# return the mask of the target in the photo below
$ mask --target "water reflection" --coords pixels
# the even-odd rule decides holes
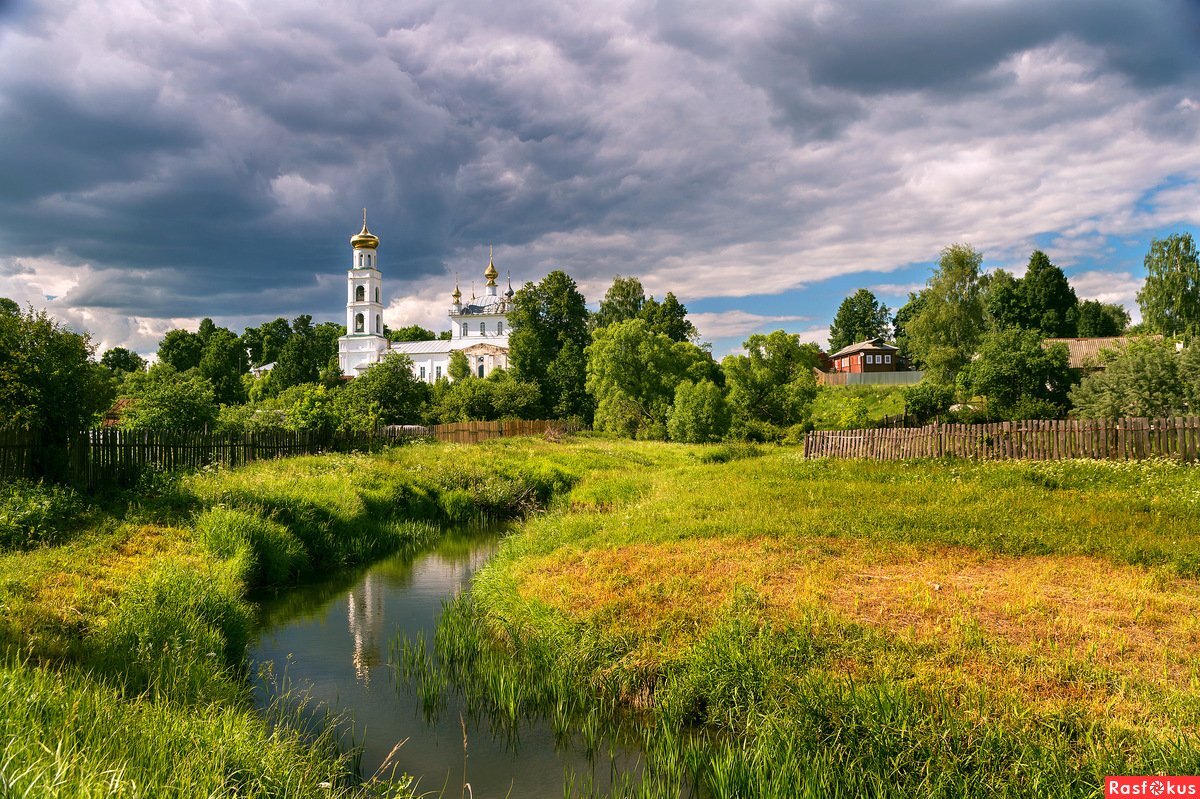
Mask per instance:
[[[473,574],[496,550],[499,536],[494,532],[448,536],[432,552],[400,554],[359,573],[300,588],[263,601],[261,634],[251,653],[256,664],[271,662],[277,674],[286,669],[291,686],[353,719],[355,740],[363,746],[362,771],[370,776],[400,741],[406,741],[392,761],[399,770],[418,777],[421,790],[458,795],[469,781],[473,797],[562,797],[566,770],[598,786],[606,786],[617,772],[631,769],[631,754],[621,751],[601,763],[587,757],[576,747],[558,747],[552,727],[545,719],[523,720],[517,728],[493,728],[486,718],[453,696],[437,718],[427,719],[420,700],[411,686],[397,684],[396,672],[387,661],[389,645],[398,634],[432,640],[443,602],[464,589]],[[273,685],[257,685],[257,701],[268,703]]]

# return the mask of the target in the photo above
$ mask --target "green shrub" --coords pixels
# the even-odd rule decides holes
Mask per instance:
[[[39,545],[60,543],[87,508],[83,500],[75,491],[67,487],[22,481],[0,487],[0,550],[31,547]]]
[[[246,511],[218,507],[207,510],[197,518],[195,527],[207,549],[219,557],[229,559],[246,558],[247,580],[251,586],[277,585],[293,581],[307,571],[310,564],[307,552],[299,539],[281,524]]]

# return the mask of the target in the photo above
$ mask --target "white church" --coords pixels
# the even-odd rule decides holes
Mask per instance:
[[[452,339],[389,343],[384,335],[382,317],[383,313],[382,278],[377,259],[379,239],[367,229],[365,210],[360,233],[351,237],[352,264],[347,276],[346,335],[339,339],[339,365],[344,376],[355,377],[380,360],[389,352],[402,352],[412,359],[414,376],[426,382],[432,383],[448,374],[450,353],[454,351],[463,351],[474,374],[484,377],[496,369],[508,367],[508,318],[513,296],[511,282],[504,294],[498,294],[497,271],[491,258],[484,273],[486,280],[485,295],[464,304],[459,286],[455,286],[448,314],[451,323]]]

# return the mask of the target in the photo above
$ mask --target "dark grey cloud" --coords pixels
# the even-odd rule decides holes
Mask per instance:
[[[617,271],[686,275],[688,258],[707,257],[710,292],[741,291],[751,278],[778,288],[850,268],[885,270],[948,236],[989,235],[1004,207],[1000,194],[1026,192],[1049,164],[1094,196],[1132,179],[1105,148],[1119,134],[1138,146],[1168,142],[1138,197],[1169,175],[1196,172],[1180,144],[1196,136],[1197,20],[1195,3],[1095,1],[896,4],[879,0],[817,5],[660,2],[624,8],[529,2],[500,6],[467,0],[329,5],[313,2],[171,6],[120,0],[25,1],[0,15],[0,263],[43,257],[65,270],[83,269],[57,302],[71,307],[146,317],[337,315],[341,294],[336,284],[363,204],[382,239],[389,286],[416,291],[496,242],[522,280],[554,266],[568,266],[583,280],[600,281]],[[1035,213],[1018,208],[1007,224],[1033,236],[1038,224],[1082,224],[1100,212],[1058,188]],[[864,256],[870,235],[897,254]],[[1079,152],[1093,154],[1089,163],[1068,163]]]

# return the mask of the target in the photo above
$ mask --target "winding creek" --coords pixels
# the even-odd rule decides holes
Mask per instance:
[[[262,603],[262,625],[251,652],[255,674],[266,663],[276,679],[256,683],[256,700],[263,706],[272,701],[284,674],[291,691],[307,692],[311,699],[347,716],[352,722],[354,739],[363,749],[361,772],[369,778],[399,742],[405,741],[392,760],[397,772],[416,776],[418,792],[449,796],[466,795],[463,785],[469,783],[475,799],[563,797],[565,782],[584,779],[604,791],[614,770],[634,769],[636,758],[628,752],[590,762],[578,741],[557,748],[551,724],[545,718],[523,723],[516,741],[495,730],[454,695],[438,718],[427,722],[417,692],[401,678],[388,660],[390,647],[400,633],[412,637],[423,631],[431,641],[444,603],[467,587],[474,572],[497,551],[499,532],[447,534],[435,547],[416,554],[398,554],[356,573],[286,591]]]

